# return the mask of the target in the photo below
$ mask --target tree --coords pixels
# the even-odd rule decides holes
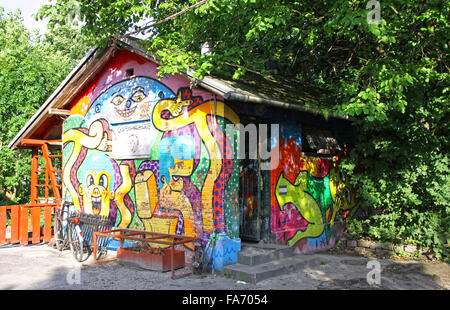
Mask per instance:
[[[364,222],[364,232],[379,239],[415,242],[432,251],[438,256],[448,256],[448,249],[443,245],[449,242],[450,208],[448,141],[449,115],[448,95],[449,85],[448,49],[450,5],[448,1],[357,0],[349,1],[340,0],[326,1],[304,0],[300,1],[280,0],[210,0],[203,5],[148,30],[152,35],[148,42],[149,50],[160,59],[163,66],[160,74],[174,73],[192,66],[200,76],[212,73],[230,76],[238,80],[249,69],[267,74],[267,61],[275,62],[283,76],[326,89],[321,98],[323,108],[354,117],[359,141],[343,166],[352,175],[365,204],[378,208],[379,214]],[[41,17],[47,17],[53,25],[65,24],[75,8],[84,24],[83,33],[93,43],[103,45],[110,38],[139,28],[134,26],[139,20],[148,19],[158,21],[195,3],[187,0],[160,1],[156,0],[113,1],[62,0],[41,9]],[[214,49],[211,56],[200,55],[201,42],[213,42]]]
[[[24,150],[13,151],[8,148],[8,144],[65,77],[69,71],[85,53],[85,48],[78,42],[76,30],[70,30],[66,27],[57,27],[43,38],[36,31],[33,35],[25,28],[19,12],[5,14],[4,9],[0,6],[0,120],[1,124],[0,131],[0,203],[16,202],[21,203],[28,201],[30,188],[30,164],[31,152]]]

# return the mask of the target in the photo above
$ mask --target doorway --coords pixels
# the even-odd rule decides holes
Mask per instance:
[[[240,147],[245,147],[245,151],[244,158],[240,158],[239,204],[240,216],[240,238],[245,241],[252,241],[257,242],[261,240],[270,241],[270,217],[271,211],[270,200],[270,171],[261,169],[260,150],[261,146],[258,139],[256,154],[258,154],[256,159],[252,159],[250,154],[251,150],[249,146],[250,140],[246,131],[240,133],[241,142]],[[255,124],[256,128],[259,128],[259,124],[253,119],[240,120],[246,129],[248,124]],[[270,132],[267,133],[266,138],[270,140]]]

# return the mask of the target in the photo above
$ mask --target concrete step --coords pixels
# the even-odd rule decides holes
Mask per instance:
[[[235,280],[239,281],[243,281],[254,284],[260,281],[273,277],[295,272],[311,266],[320,264],[320,259],[315,255],[295,254],[292,256],[256,265],[247,265],[239,263],[230,265],[224,267],[223,272],[225,277],[230,277]]]
[[[260,243],[258,244],[251,244],[243,243],[241,250],[238,254],[238,263],[240,264],[252,266],[266,263],[272,261],[281,259],[293,256],[294,254],[291,247],[281,245]]]

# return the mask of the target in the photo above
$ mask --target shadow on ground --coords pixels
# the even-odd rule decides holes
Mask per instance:
[[[217,274],[194,275],[184,278],[173,280],[169,271],[164,273],[146,270],[121,264],[116,261],[98,264],[93,262],[92,258],[81,264],[76,262],[69,251],[60,252],[45,245],[20,247],[6,247],[0,248],[0,290],[33,290],[37,289],[44,290],[332,290],[370,290],[377,289],[400,290],[449,290],[450,267],[446,263],[406,261],[401,262],[385,259],[376,260],[380,265],[380,283],[370,285],[367,278],[376,279],[370,272],[374,269],[368,267],[368,262],[374,260],[369,258],[348,256],[321,254],[316,255],[311,263],[305,264],[304,268],[291,274],[282,275],[261,281],[256,284],[251,284]]]

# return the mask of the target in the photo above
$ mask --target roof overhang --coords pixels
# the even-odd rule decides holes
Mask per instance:
[[[318,115],[323,115],[323,112],[316,109],[310,108],[303,105],[292,103],[274,98],[271,97],[254,89],[250,90],[246,87],[235,81],[231,82],[225,80],[207,76],[200,79],[195,79],[195,71],[191,70],[184,73],[191,81],[191,88],[201,87],[219,96],[221,96],[226,100],[242,102],[248,102],[265,104],[284,109],[293,110]],[[338,115],[329,112],[328,116],[332,118],[341,119],[349,121],[353,120],[351,117]]]

